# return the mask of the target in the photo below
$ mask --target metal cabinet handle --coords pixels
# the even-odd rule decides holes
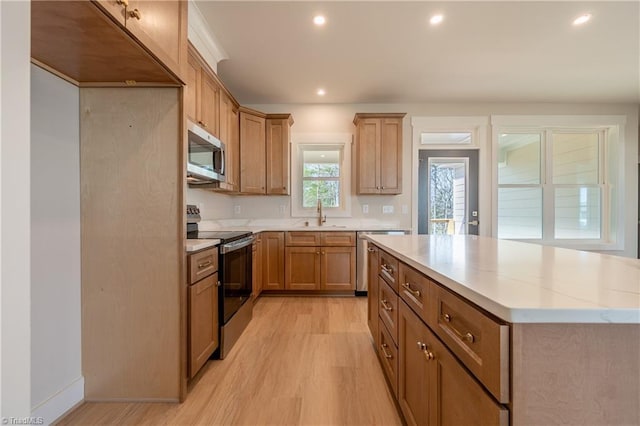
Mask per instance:
[[[385,357],[385,358],[389,359],[393,358],[392,354],[388,353],[387,349],[388,347],[388,345],[384,343],[382,343],[381,346],[381,350],[382,350]]]
[[[381,264],[381,269],[385,272],[389,274],[393,274],[393,268],[385,264]]]
[[[454,327],[453,326],[449,326],[450,329],[455,333],[458,338],[465,341],[469,343],[474,343],[476,339],[476,337],[470,332],[462,333]],[[453,319],[453,318],[450,314],[444,313],[442,316],[445,322],[450,323]]]
[[[417,343],[418,349],[424,353],[425,357],[428,361],[435,359],[435,355],[429,350],[427,345],[426,344],[419,341]]]
[[[116,0],[116,2],[119,6],[120,5],[127,7],[129,3],[128,0]]]
[[[137,8],[129,12],[129,16],[132,18],[136,18],[138,20],[142,19],[141,18],[141,14],[140,12]]]
[[[198,268],[201,269],[211,265],[213,261],[209,260],[208,261],[201,263],[198,264]]]
[[[420,297],[421,295],[420,291],[418,290],[413,290],[411,287],[410,283],[407,282],[402,284],[402,287],[408,291],[411,294],[416,297]]]
[[[393,309],[393,307],[389,305],[387,300],[385,299],[384,299],[380,302],[384,310],[388,311],[392,311]]]
[[[367,251],[371,253],[376,251],[375,250],[375,249],[370,247],[369,248],[368,246]]]

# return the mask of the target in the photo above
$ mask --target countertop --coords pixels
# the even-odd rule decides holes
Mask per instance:
[[[640,323],[640,260],[520,242],[473,236],[445,236],[411,235],[401,236],[369,235],[368,239],[386,251],[503,320],[514,323]]]
[[[195,252],[201,250],[219,245],[221,241],[218,239],[186,239],[186,252],[188,253]]]

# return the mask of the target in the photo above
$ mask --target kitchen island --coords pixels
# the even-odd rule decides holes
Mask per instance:
[[[368,236],[369,240],[379,249],[379,291],[380,332],[373,335],[377,348],[383,340],[382,363],[393,373],[393,343],[396,348],[396,397],[408,423],[447,423],[443,418],[456,411],[453,396],[446,393],[456,389],[464,395],[477,396],[479,402],[459,401],[461,410],[467,404],[474,406],[482,423],[521,425],[562,424],[640,424],[640,260],[475,236]],[[430,389],[431,399],[422,401],[428,409],[417,408],[413,394],[418,385]],[[439,384],[416,383],[416,370],[432,368],[416,365],[418,361],[439,365],[432,373],[425,372],[419,380],[434,381]],[[461,379],[446,372],[451,365],[466,375]],[[415,342],[410,340],[420,329],[429,334]],[[395,323],[392,316],[394,293],[397,299]],[[417,342],[422,358],[412,358]],[[393,387],[394,373],[386,375]]]

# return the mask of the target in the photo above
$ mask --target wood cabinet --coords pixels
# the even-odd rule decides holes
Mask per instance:
[[[219,115],[220,91],[221,85],[208,67],[204,61],[193,47],[189,45],[186,71],[187,83],[187,87],[185,97],[185,112],[188,119],[198,124],[204,128],[210,133],[219,138]]]
[[[399,345],[398,402],[408,425],[496,425],[505,426],[509,424],[509,414],[507,408],[495,402],[464,368],[461,364],[407,305],[401,300],[399,314]]]
[[[355,232],[330,232],[292,231],[286,233],[285,290],[317,290],[329,292],[342,292],[355,290]],[[324,242],[331,245],[318,245]]]
[[[262,291],[275,290],[283,290],[285,287],[284,273],[285,269],[285,261],[284,232],[263,232],[261,235],[263,253],[262,254],[263,280]]]
[[[106,83],[119,86],[132,85],[139,83],[158,83],[179,86],[184,80],[187,56],[187,1],[148,1],[130,0],[127,7],[114,0],[98,1],[31,1],[31,54],[35,61],[46,68],[51,68],[79,83],[88,84],[98,83],[102,86]]]
[[[268,114],[266,120],[266,193],[277,195],[289,195],[290,191],[290,129],[293,124],[293,119],[291,114]]]
[[[368,290],[367,295],[368,313],[367,318],[368,326],[374,341],[374,346],[378,347],[378,316],[379,312],[378,285],[378,254],[379,250],[374,244],[369,244],[367,248],[367,260],[368,264],[367,266]]]
[[[240,124],[240,189],[241,193],[250,194],[265,194],[266,178],[266,158],[265,129],[266,115],[260,112],[241,107],[239,116]]]
[[[356,127],[356,190],[357,194],[402,194],[402,125],[404,113],[394,114],[357,113],[354,118],[354,123]]]
[[[188,256],[189,285],[188,298],[188,377],[193,378],[219,345],[218,300],[218,248],[212,248],[195,253]]]
[[[377,309],[378,321],[376,348],[383,370],[408,425],[509,425],[509,378],[508,325],[499,323],[490,316],[378,247],[372,244],[371,260],[368,266],[370,284],[377,280],[377,306],[373,308],[374,297],[369,296],[369,319]]]
[[[258,233],[254,241],[252,249],[252,292],[254,301],[258,297],[262,291],[263,274],[262,243],[262,233]]]
[[[231,96],[230,96],[223,88],[220,92],[219,103],[219,138],[225,145],[225,182],[221,182],[218,189],[219,191],[236,192],[240,191],[239,182],[239,117],[238,106]]]

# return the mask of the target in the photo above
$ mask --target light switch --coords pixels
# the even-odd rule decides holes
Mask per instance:
[[[369,205],[367,204],[363,204],[362,207],[362,213],[364,214],[368,214],[369,212]]]
[[[241,206],[239,205],[235,205],[234,208],[234,213],[236,214],[240,214],[241,212]]]
[[[382,213],[385,214],[392,214],[394,210],[394,209],[393,205],[384,205],[382,208]]]
[[[408,214],[409,211],[408,206],[409,205],[403,204],[402,207],[402,214]]]

